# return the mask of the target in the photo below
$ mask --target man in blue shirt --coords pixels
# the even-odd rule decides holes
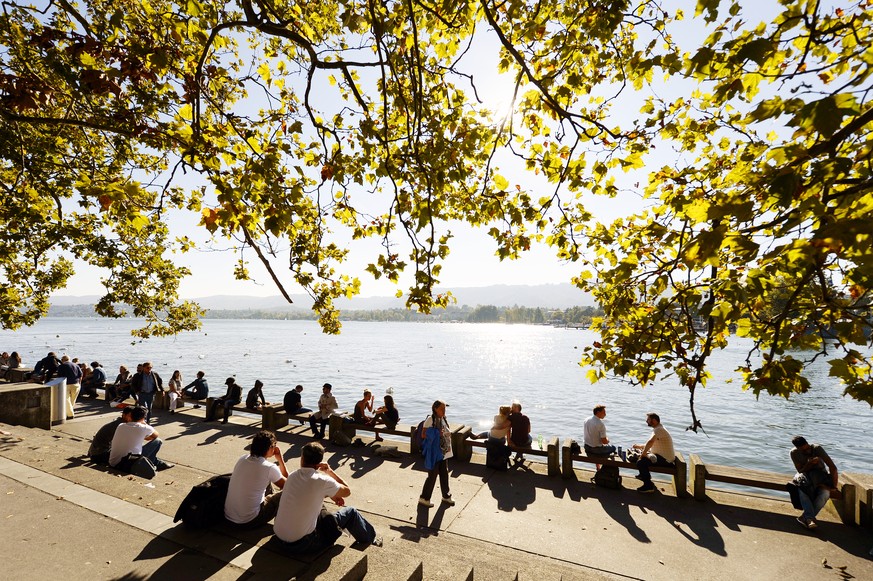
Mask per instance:
[[[195,400],[205,400],[208,396],[208,383],[205,377],[205,374],[202,370],[197,372],[197,378],[182,389],[182,395],[183,397]],[[195,405],[194,407],[199,407],[199,405]]]
[[[131,385],[135,393],[138,404],[146,409],[147,413],[146,419],[146,423],[150,422],[151,410],[156,391],[164,392],[161,376],[152,370],[152,362],[144,362],[142,368],[142,372],[136,374],[132,380]]]

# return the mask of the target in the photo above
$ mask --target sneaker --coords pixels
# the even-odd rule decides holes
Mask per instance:
[[[443,501],[441,502],[450,506],[454,506],[456,504],[455,503],[454,499],[450,496],[446,497],[445,495],[441,500]]]
[[[378,536],[373,540],[374,541],[370,544],[377,547],[382,547],[383,545],[383,538]]]
[[[193,407],[195,409],[200,409],[201,407],[201,405],[199,404],[194,404]]]
[[[809,529],[810,528],[809,523],[805,517],[801,516],[796,519],[799,524],[803,527],[807,529]]]
[[[422,497],[420,497],[418,503],[420,505],[429,508],[433,507],[434,505],[432,502]]]
[[[638,474],[633,477],[636,479],[645,482],[644,478],[639,474]]]
[[[818,526],[817,522],[813,519],[809,519],[807,522],[807,528],[810,529],[816,529]]]
[[[159,461],[156,466],[156,471],[162,471],[170,469],[174,467],[175,465],[171,463],[163,461]]]
[[[656,488],[653,483],[649,482],[651,483],[646,483],[641,486],[642,487],[637,488],[637,491],[641,493],[653,493],[656,489]]]

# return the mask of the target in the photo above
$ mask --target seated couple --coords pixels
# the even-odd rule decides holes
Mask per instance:
[[[161,460],[157,455],[163,444],[156,430],[145,422],[147,411],[141,405],[122,408],[121,417],[101,427],[93,438],[88,454],[92,461],[102,464],[107,464],[121,471],[130,472],[133,465],[140,456],[148,459],[157,471],[173,468],[173,464]]]
[[[384,405],[375,410],[375,415],[371,417],[367,415],[367,411],[374,412],[373,406],[374,398],[372,393],[369,389],[365,389],[361,400],[356,403],[353,415],[353,421],[358,424],[372,426],[380,425],[384,424],[388,430],[395,430],[400,418],[399,412],[394,403],[393,396],[389,395],[384,395]],[[375,441],[382,441],[378,430],[375,430]]]
[[[488,438],[486,446],[493,447],[506,446],[510,449],[516,451],[515,460],[523,460],[522,449],[531,447],[532,439],[530,434],[531,426],[529,418],[522,411],[521,402],[515,401],[509,406],[500,406],[497,414],[494,418],[492,427],[489,431],[478,434],[477,438]]]

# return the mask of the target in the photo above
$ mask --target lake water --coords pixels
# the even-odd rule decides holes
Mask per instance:
[[[379,403],[390,385],[404,423],[416,423],[428,413],[434,398],[449,402],[448,420],[486,431],[499,405],[518,399],[532,422],[532,436],[581,438],[581,425],[597,402],[607,406],[606,428],[613,443],[626,447],[649,437],[644,413],[655,410],[673,436],[677,451],[700,454],[704,461],[792,473],[788,452],[792,435],[801,434],[825,446],[841,471],[873,472],[873,412],[868,405],[843,397],[839,383],[828,375],[828,364],[819,361],[809,374],[813,387],[808,393],[785,400],[743,392],[733,370],[742,365],[751,343],[734,337],[729,348],[711,358],[713,379],[697,393],[697,413],[707,434],[684,431],[691,422],[687,391],[671,380],[642,389],[614,379],[590,384],[578,362],[582,347],[597,339],[593,332],[524,325],[392,323],[346,322],[340,336],[323,335],[314,321],[204,320],[202,331],[169,338],[138,340],[128,334],[139,323],[131,320],[48,318],[18,332],[0,330],[0,350],[20,352],[25,366],[32,366],[50,350],[86,361],[100,360],[113,380],[120,363],[133,370],[137,362],[151,360],[166,382],[174,369],[180,369],[187,384],[201,368],[207,375],[212,395],[224,394],[224,378],[234,375],[246,393],[257,378],[263,380],[268,401],[279,402],[286,391],[298,383],[304,385],[303,403],[314,408],[323,382],[330,382],[341,409],[350,411],[365,387],[373,390]]]

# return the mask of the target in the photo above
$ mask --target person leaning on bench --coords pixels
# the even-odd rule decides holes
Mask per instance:
[[[810,445],[803,436],[795,436],[792,440],[793,448],[790,452],[790,457],[797,471],[793,481],[798,488],[800,503],[803,509],[803,514],[796,519],[804,528],[813,529],[818,526],[814,519],[830,498],[830,494],[838,489],[838,471],[834,463],[822,447],[817,444]]]
[[[640,459],[636,462],[640,474],[635,477],[644,482],[642,486],[637,489],[641,493],[652,493],[656,489],[651,479],[650,466],[672,466],[675,459],[675,454],[672,437],[663,426],[657,413],[650,412],[646,414],[646,424],[652,428],[652,435],[644,445],[634,444],[633,448],[640,451]]]

